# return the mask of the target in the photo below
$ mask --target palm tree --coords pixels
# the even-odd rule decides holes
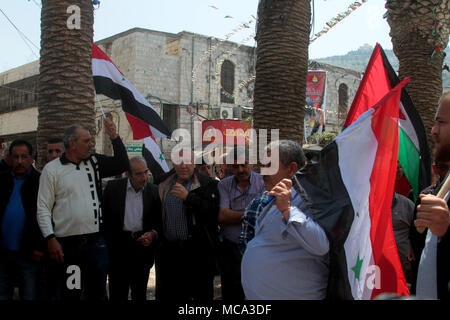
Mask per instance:
[[[386,16],[391,29],[390,34],[392,40],[394,52],[399,60],[399,78],[411,77],[411,81],[406,88],[421,115],[428,134],[428,141],[431,148],[434,144],[431,138],[431,130],[439,98],[442,93],[443,50],[447,47],[449,38],[450,16],[449,0],[386,0],[387,11]]]
[[[290,139],[302,143],[304,126],[303,122],[306,93],[306,83],[308,68],[308,52],[310,29],[311,6],[309,0],[286,0],[282,1],[270,0],[260,0],[258,8],[258,20],[256,40],[257,41],[256,76],[254,91],[254,105],[253,116],[255,129],[280,129],[280,139]]]
[[[54,137],[62,137],[66,127],[73,123],[83,124],[90,128],[93,134],[95,129],[94,94],[91,60],[93,37],[93,9],[92,0],[42,0],[41,23],[41,44],[40,73],[38,83],[38,124],[37,135],[38,157],[38,166],[42,167],[45,162],[45,150],[48,139]],[[79,19],[77,20],[78,9],[79,7]],[[75,10],[68,10],[69,6]],[[78,27],[75,22],[80,22]]]

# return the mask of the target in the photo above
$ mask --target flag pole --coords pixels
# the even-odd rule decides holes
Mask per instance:
[[[105,117],[106,119],[106,116],[103,109],[102,105],[98,96],[99,95],[96,95],[98,103],[99,103],[100,109],[102,113],[104,119]]]

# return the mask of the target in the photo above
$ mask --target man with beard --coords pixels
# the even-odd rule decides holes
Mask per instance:
[[[420,194],[420,203],[417,207],[417,218],[414,223],[416,227],[428,228],[426,235],[425,246],[422,252],[418,269],[416,289],[416,296],[420,298],[446,300],[450,299],[449,287],[450,277],[450,236],[448,231],[450,220],[448,205],[449,193],[447,193],[443,200],[433,195]],[[435,158],[437,162],[446,162],[450,161],[450,93],[446,93],[441,97],[435,118],[435,123],[432,129],[432,134],[435,141]]]
[[[223,179],[219,182],[218,186],[220,197],[220,206],[218,220],[221,227],[221,239],[219,257],[219,263],[221,274],[222,296],[222,300],[244,300],[244,294],[241,283],[241,272],[240,272],[242,256],[238,246],[239,238],[241,231],[241,220],[244,210],[251,201],[264,190],[264,183],[261,175],[253,171],[248,159],[248,150],[243,146],[235,146],[233,151],[227,156],[226,163],[230,165],[233,175]]]

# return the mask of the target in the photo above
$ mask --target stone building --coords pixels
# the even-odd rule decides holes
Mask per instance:
[[[255,48],[185,31],[175,34],[138,28],[135,28],[99,41],[96,44],[104,51],[143,96],[147,98],[171,130],[178,128],[193,130],[193,121],[207,119],[244,119],[251,116],[256,55]],[[0,143],[4,147],[12,140],[21,137],[35,144],[37,124],[37,84],[39,69],[39,60],[0,74]],[[352,100],[359,84],[359,73],[319,63],[312,62],[309,69],[327,71],[327,91],[325,104],[326,118],[326,130],[338,132],[342,118],[338,114],[344,114]],[[130,155],[140,154],[141,141],[134,141],[131,130],[121,108],[121,103],[100,95],[96,102],[97,122],[98,130],[102,127],[100,103],[106,113],[110,114],[118,126],[118,130],[126,145]],[[108,140],[100,129],[95,141],[97,151],[103,153],[111,152],[109,144],[103,143]],[[166,159],[170,159],[170,151],[175,143],[167,139],[159,142]]]

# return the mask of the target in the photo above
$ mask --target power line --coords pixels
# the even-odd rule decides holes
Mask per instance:
[[[33,54],[38,58],[40,58],[39,57],[28,44],[27,41],[33,45],[38,51],[39,49],[39,47],[37,46],[21,31],[18,28],[5,13],[1,8],[0,11],[6,18],[10,23],[16,30],[22,38]]]

